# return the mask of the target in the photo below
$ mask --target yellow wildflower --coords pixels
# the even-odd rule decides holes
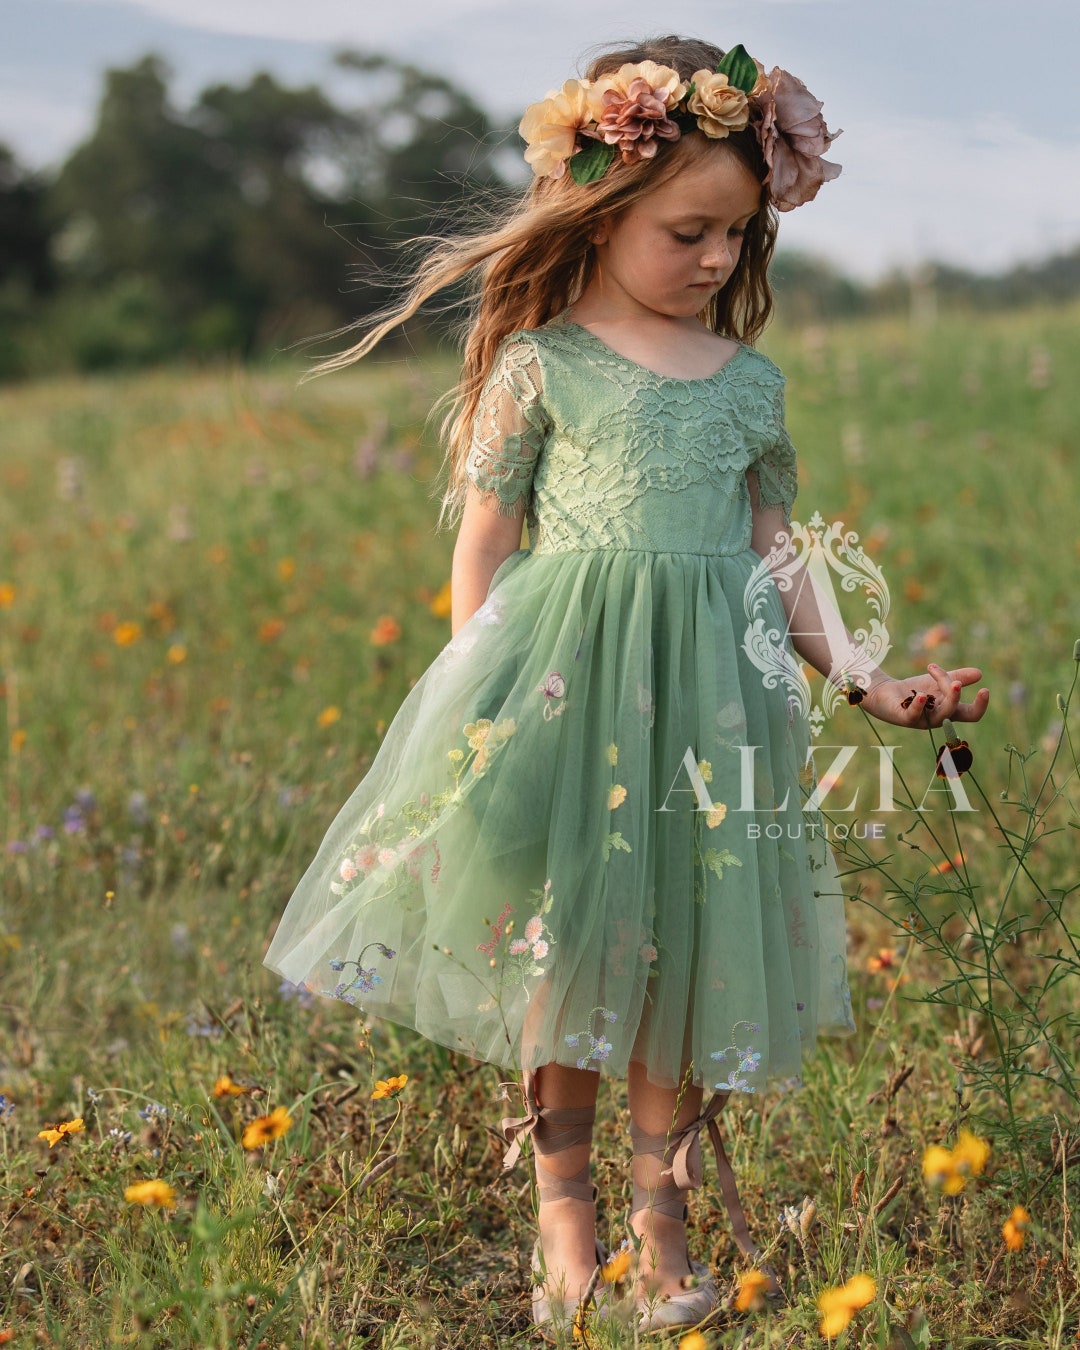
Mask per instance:
[[[27,734],[24,729],[18,728],[12,734],[10,740],[10,747],[13,753],[17,753],[22,750],[26,742]]]
[[[317,717],[317,725],[321,728],[326,728],[332,725],[341,718],[341,711],[339,707],[335,705],[329,705],[320,712]]]
[[[1020,1251],[1025,1243],[1028,1229],[1031,1222],[1031,1215],[1023,1206],[1015,1206],[1010,1216],[1003,1225],[1002,1232],[1007,1249],[1011,1252]]]
[[[867,1274],[857,1274],[841,1287],[823,1291],[816,1303],[822,1314],[820,1334],[830,1339],[839,1335],[849,1324],[856,1311],[869,1304],[876,1297],[877,1289],[874,1280]]]
[[[128,1203],[169,1208],[176,1207],[176,1191],[172,1186],[160,1179],[154,1179],[128,1186],[124,1192],[124,1198]]]
[[[64,1138],[85,1129],[83,1118],[79,1117],[67,1122],[63,1122],[54,1127],[48,1127],[39,1132],[36,1137],[46,1139],[50,1147],[54,1147]]]
[[[0,608],[9,608],[14,604],[16,596],[16,590],[13,584],[9,583],[0,583]]]
[[[742,1312],[759,1310],[765,1306],[764,1293],[771,1286],[767,1276],[759,1270],[753,1269],[739,1275],[739,1287],[734,1306],[736,1310]]]
[[[278,1107],[268,1115],[255,1118],[245,1129],[242,1139],[243,1148],[250,1150],[261,1147],[267,1143],[282,1136],[293,1125],[293,1120],[284,1107]]]
[[[708,1350],[708,1342],[702,1333],[695,1331],[691,1331],[681,1338],[679,1342],[678,1350]]]
[[[378,1080],[374,1090],[371,1095],[371,1100],[378,1100],[387,1098],[397,1095],[405,1086],[408,1080],[408,1075],[402,1074],[392,1077],[387,1080]]]
[[[617,784],[612,786],[609,792],[608,803],[609,810],[614,810],[625,801],[627,794],[627,790],[625,786]]]
[[[990,1155],[991,1148],[988,1142],[975,1136],[972,1132],[962,1128],[959,1132],[958,1142],[953,1151],[953,1161],[957,1172],[965,1178],[969,1175],[977,1176],[982,1174]]]
[[[429,612],[436,617],[441,618],[449,617],[452,612],[451,582],[448,578],[429,603]]]
[[[279,580],[288,581],[294,576],[296,569],[296,563],[294,557],[284,557],[278,560],[276,569]]]
[[[186,659],[187,653],[187,649],[185,645],[181,643],[173,643],[168,648],[166,654],[167,661],[171,664],[181,664]]]

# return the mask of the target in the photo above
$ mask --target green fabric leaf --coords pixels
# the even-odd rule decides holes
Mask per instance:
[[[583,185],[600,179],[607,170],[615,156],[615,147],[596,140],[586,149],[572,156],[569,163],[571,175],[577,185]]]
[[[620,832],[616,832],[608,835],[602,845],[602,858],[605,862],[609,860],[613,848],[630,853],[632,851],[631,847],[624,839]]]
[[[727,52],[717,68],[717,73],[727,74],[729,85],[739,89],[745,93],[750,94],[758,78],[757,64],[740,43]]]

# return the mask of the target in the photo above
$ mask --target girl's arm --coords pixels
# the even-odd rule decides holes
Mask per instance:
[[[986,710],[990,692],[982,687],[971,704],[961,703],[961,689],[982,679],[979,668],[963,667],[948,671],[931,662],[925,674],[898,681],[870,662],[859,671],[869,682],[860,707],[880,720],[894,725],[920,727],[939,726],[946,717],[956,721],[978,721]],[[858,645],[827,597],[819,592],[810,574],[800,562],[792,573],[791,589],[778,590],[787,618],[793,648],[804,660],[838,687],[843,688],[842,676],[830,674],[837,663],[826,634],[832,632],[853,648]],[[763,559],[773,550],[778,533],[790,541],[790,531],[780,506],[761,507],[757,487],[757,474],[751,470],[746,474],[752,513],[751,546]],[[936,700],[928,713],[925,706],[929,694]],[[906,709],[901,702],[914,693]]]
[[[482,496],[474,484],[470,481],[453,554],[451,578],[451,628],[453,636],[485,601],[494,574],[503,561],[521,547],[525,501],[520,498],[518,511],[513,516],[503,515],[484,505]]]

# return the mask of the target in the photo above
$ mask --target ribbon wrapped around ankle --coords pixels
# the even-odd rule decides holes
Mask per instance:
[[[699,1116],[679,1131],[668,1136],[640,1137],[636,1142],[636,1148],[664,1155],[668,1147],[674,1144],[674,1151],[661,1176],[671,1175],[672,1182],[679,1190],[696,1189],[703,1184],[703,1173],[700,1137],[702,1129],[706,1129],[716,1158],[719,1185],[731,1225],[733,1238],[745,1256],[758,1262],[759,1267],[772,1283],[771,1293],[780,1293],[780,1287],[772,1270],[760,1260],[760,1252],[752,1240],[733,1171],[724,1146],[717,1119],[728,1102],[730,1092],[722,1092],[712,1096]]]
[[[501,1122],[501,1132],[504,1139],[510,1146],[504,1155],[503,1164],[504,1169],[510,1169],[515,1165],[521,1154],[524,1138],[534,1131],[540,1120],[540,1107],[535,1095],[534,1075],[526,1071],[524,1075],[524,1094],[525,1114],[519,1117],[504,1117]]]

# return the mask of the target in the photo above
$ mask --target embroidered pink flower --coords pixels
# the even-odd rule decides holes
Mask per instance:
[[[549,952],[549,945],[545,940],[541,939],[532,944],[532,955],[538,961],[544,958]]]
[[[345,858],[340,864],[339,873],[341,879],[347,882],[356,877],[358,873],[358,869],[353,860],[349,858]]]
[[[655,961],[658,955],[656,947],[651,945],[646,944],[641,946],[639,950],[639,954],[642,960],[648,963]]]
[[[375,866],[379,859],[378,849],[373,845],[366,845],[359,849],[356,856],[356,864],[360,871],[367,873]]]
[[[398,860],[395,850],[388,848],[384,848],[378,852],[378,862],[385,866],[392,866],[396,864]]]
[[[801,80],[777,66],[767,75],[759,79],[751,97],[758,121],[757,132],[769,171],[766,181],[773,201],[779,211],[788,211],[813,199],[822,184],[839,176],[842,166],[820,158],[841,132],[830,133],[821,114],[823,103],[812,96]]]
[[[523,938],[519,938],[512,941],[509,946],[509,953],[512,955],[520,955],[529,949],[530,942]]]
[[[524,931],[524,937],[527,944],[535,943],[542,936],[543,930],[543,923],[541,915],[535,915],[526,924]]]

